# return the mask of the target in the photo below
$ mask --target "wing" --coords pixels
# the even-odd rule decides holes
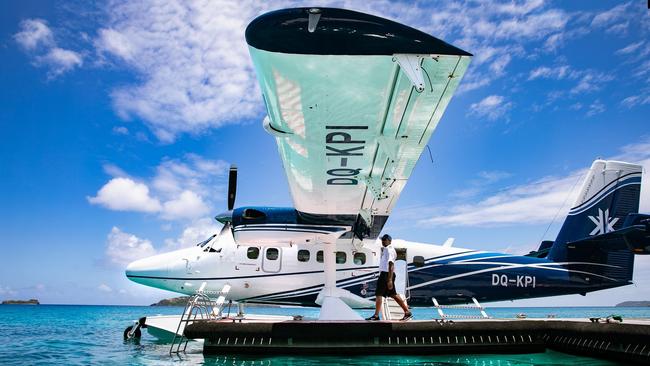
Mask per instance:
[[[390,214],[415,165],[438,123],[470,61],[470,54],[422,32],[382,18],[342,9],[301,9],[282,10],[266,14],[254,20],[246,30],[246,37],[260,84],[268,115],[264,122],[265,127],[275,138],[283,161],[295,207],[300,214],[316,221],[325,219],[356,224],[355,232],[364,237],[376,237]]]

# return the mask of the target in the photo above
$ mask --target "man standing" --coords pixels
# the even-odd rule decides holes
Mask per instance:
[[[404,317],[400,320],[404,321],[412,319],[412,314],[403,299],[397,295],[394,283],[395,276],[394,271],[394,265],[397,255],[395,249],[391,246],[392,239],[390,235],[386,234],[381,237],[382,245],[379,266],[380,273],[376,288],[376,306],[374,315],[366,319],[373,321],[379,320],[379,314],[381,311],[383,297],[390,297],[394,299],[404,311]]]

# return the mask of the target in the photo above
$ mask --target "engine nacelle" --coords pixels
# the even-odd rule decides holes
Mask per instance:
[[[341,232],[342,227],[349,227],[353,224],[356,217],[351,215],[340,216],[314,215],[305,214],[297,211],[293,208],[267,207],[242,207],[235,209],[232,213],[232,224],[233,236],[236,243],[244,245],[270,245],[277,246],[297,244],[309,244],[336,232]]]

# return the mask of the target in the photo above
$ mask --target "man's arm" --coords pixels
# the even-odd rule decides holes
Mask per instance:
[[[388,268],[389,269],[388,273],[387,286],[389,290],[392,290],[393,286],[393,281],[394,263],[391,261],[389,261]]]

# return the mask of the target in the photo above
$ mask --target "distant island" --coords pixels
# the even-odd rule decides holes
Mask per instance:
[[[185,306],[189,299],[189,296],[184,296],[180,297],[172,298],[160,300],[159,302],[149,305],[152,306]]]
[[[616,307],[650,307],[650,301],[624,301],[626,302],[622,302],[616,305]]]
[[[188,296],[182,296],[180,297],[170,298],[161,300],[156,303],[151,304],[150,306],[176,306],[185,307],[190,297]],[[246,303],[245,306],[246,308],[253,307],[277,307],[280,305],[270,304],[256,304]],[[237,303],[234,300],[230,306],[234,306],[236,310]],[[228,307],[228,302],[227,300],[225,306]]]
[[[36,299],[31,299],[27,300],[6,300],[2,301],[2,305],[38,305],[40,304],[38,300]]]

